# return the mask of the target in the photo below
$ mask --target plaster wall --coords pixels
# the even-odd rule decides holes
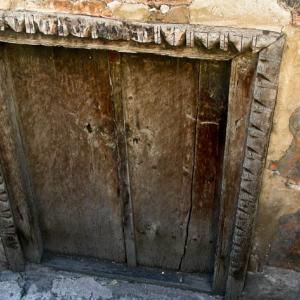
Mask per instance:
[[[129,0],[116,1],[106,0],[21,0],[1,0],[0,9],[11,9],[73,13],[107,17],[109,18],[151,22],[185,23],[232,26],[274,30],[284,32],[287,38],[280,75],[279,92],[274,117],[274,121],[262,185],[262,189],[259,203],[257,223],[254,234],[254,243],[249,268],[256,270],[267,264],[300,270],[300,126],[300,116],[295,110],[300,107],[300,28],[296,25],[300,23],[297,11],[297,1],[271,0],[227,0]]]

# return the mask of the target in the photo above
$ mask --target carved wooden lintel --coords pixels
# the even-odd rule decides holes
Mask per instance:
[[[102,18],[77,15],[55,14],[51,14],[32,12],[22,12],[0,11],[0,31],[11,30],[18,33],[36,34],[39,33],[46,35],[65,37],[70,36],[81,38],[100,39],[110,41],[132,41],[143,44],[163,44],[175,47],[199,47],[208,50],[218,49],[224,51],[230,51],[241,53],[248,51],[252,51],[257,52],[273,43],[280,37],[279,33],[261,30],[237,29],[226,27],[213,27],[196,25],[172,24],[157,24],[133,22],[128,22]]]

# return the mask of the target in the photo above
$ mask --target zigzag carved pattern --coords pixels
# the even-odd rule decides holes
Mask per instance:
[[[264,49],[260,52],[259,57],[251,107],[250,117],[248,131],[240,188],[231,253],[229,271],[229,279],[227,283],[227,289],[232,288],[234,280],[243,282],[251,249],[251,244],[252,234],[256,212],[261,180],[272,122],[273,113],[277,96],[278,76],[279,72],[284,39],[280,39],[275,43]]]
[[[46,35],[54,35],[63,37],[72,36],[83,38],[100,39],[112,41],[133,41],[144,44],[166,44],[170,46],[177,47],[181,46],[188,47],[200,47],[207,50],[219,49],[225,51],[234,51],[240,53],[247,51],[252,51],[256,52],[276,41],[280,37],[280,33],[258,30],[242,29],[238,29],[222,27],[212,27],[195,25],[173,24],[157,24],[119,21],[105,18],[74,15],[58,14],[47,14],[31,12],[20,12],[0,11],[0,31],[11,30],[15,32],[33,34],[40,33]]]

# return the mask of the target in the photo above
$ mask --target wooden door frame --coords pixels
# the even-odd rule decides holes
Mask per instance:
[[[128,53],[147,53],[177,57],[183,57],[206,60],[232,60],[229,96],[229,104],[221,192],[221,203],[213,285],[215,293],[226,293],[227,299],[236,299],[243,289],[251,247],[252,235],[256,214],[262,176],[277,95],[279,70],[284,43],[284,37],[282,33],[263,30],[194,25],[158,24],[120,21],[95,17],[49,13],[0,11],[0,42],[31,45],[60,46],[69,48],[102,49]],[[17,126],[17,116],[13,116],[16,112],[9,99],[14,96],[6,94],[6,87],[1,84],[0,89],[0,125],[1,135],[0,146],[1,164],[7,188],[3,185],[0,196],[0,235],[10,267],[15,270],[21,269],[24,264],[21,251],[15,251],[21,248],[17,232],[27,235],[27,243],[33,250],[24,257],[39,263],[43,251],[41,237],[33,204],[30,180],[26,179],[26,165],[22,151],[22,143]],[[130,237],[128,247],[132,247],[132,237]],[[0,68],[3,68],[4,61],[0,59]],[[135,265],[135,257],[130,264]],[[2,197],[3,192],[10,196]],[[11,220],[8,226],[7,217]]]

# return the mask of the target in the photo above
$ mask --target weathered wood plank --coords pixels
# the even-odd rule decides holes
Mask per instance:
[[[196,272],[213,272],[214,259],[216,242],[219,205],[219,195],[218,191],[220,180],[220,167],[222,163],[225,140],[225,135],[230,68],[230,62],[208,62],[200,61],[199,90],[197,115],[196,136],[194,154],[193,179],[192,186],[192,206],[190,214],[190,219],[187,230],[186,250],[182,261],[181,268],[183,271]]]
[[[45,249],[60,253],[84,255],[123,262],[125,257],[121,210],[121,205],[118,193],[119,187],[116,141],[111,94],[107,53],[82,50],[53,49],[44,47],[7,46],[7,52],[10,59],[14,81],[17,106],[23,131],[24,140],[36,195],[36,205],[39,213]]]
[[[4,248],[3,242],[0,236],[0,273],[3,269],[4,270],[8,269],[8,264]]]
[[[162,286],[192,290],[198,292],[212,293],[211,286],[211,276],[207,274],[193,274],[177,272],[168,270],[162,273],[160,269],[145,267],[131,267],[121,264],[87,258],[82,258],[54,255],[50,253],[47,253],[43,258],[43,264],[48,267],[71,272],[81,273],[89,275],[120,280],[150,284],[154,284]]]
[[[226,299],[238,299],[244,287],[245,280],[249,258],[251,251],[253,231],[255,221],[262,176],[272,124],[273,113],[276,101],[279,73],[285,38],[281,38],[275,43],[264,49],[259,53],[257,70],[255,78],[255,83],[254,90],[252,94],[253,97],[251,105],[248,131],[241,176],[240,190],[239,190],[232,242],[232,248],[230,254],[230,258],[228,276],[226,287]]]
[[[14,220],[10,206],[9,199],[7,192],[6,185],[1,169],[0,170],[0,268],[5,267],[9,268],[14,271],[23,271],[24,267],[24,261],[23,254],[19,240],[16,230]]]
[[[33,196],[30,179],[27,173],[23,141],[21,137],[18,117],[15,110],[15,91],[9,63],[3,43],[0,48],[1,53],[0,58],[0,126],[1,132],[0,147],[2,166],[2,170],[7,183],[7,189],[10,196],[11,204],[11,209],[13,213],[15,225],[23,248],[25,258],[30,261],[38,263],[40,261],[42,253],[42,243],[37,218],[32,204]]]
[[[198,64],[191,61],[178,60],[153,56],[146,56],[124,55],[122,59],[123,96],[125,105],[129,166],[136,235],[137,262],[142,265],[153,266],[171,269],[178,269],[184,248],[186,225],[190,205],[195,123],[198,80]]]
[[[165,56],[184,58],[192,58],[199,59],[197,58],[212,60],[228,60],[234,57],[236,54],[220,51],[216,53],[212,53],[199,48],[192,48],[186,47],[174,50],[173,48],[163,48],[158,45],[138,44],[139,43],[116,41],[107,41],[88,39],[79,39],[71,36],[63,38],[52,36],[47,36],[40,34],[30,35],[21,33],[17,33],[9,31],[1,32],[0,30],[0,42],[29,45],[40,45],[52,47],[81,48],[80,49],[108,50],[117,51],[121,53],[136,53],[155,54]]]
[[[117,138],[119,175],[120,187],[120,193],[123,204],[123,223],[127,264],[130,266],[136,266],[136,258],[135,235],[134,228],[133,211],[131,194],[128,161],[128,152],[126,138],[126,134],[124,110],[124,106],[122,94],[122,75],[121,54],[114,52],[110,52],[109,55],[110,77],[112,89],[112,98],[114,105],[115,127],[116,125]]]
[[[242,53],[250,50],[256,52],[268,46],[274,42],[280,37],[280,33],[270,31],[251,29],[239,29],[227,27],[218,27],[187,24],[161,24],[153,23],[129,22],[103,18],[69,14],[32,12],[28,11],[24,12],[0,10],[0,31],[5,31],[10,30],[19,33],[26,33],[29,35],[34,35],[38,33],[45,35],[56,36],[64,38],[70,36],[80,38],[110,41],[131,41],[137,44],[155,44],[160,45],[164,48],[170,46],[179,48],[183,46],[191,48],[203,47],[208,51]]]
[[[219,223],[218,238],[218,242],[216,255],[213,286],[214,284],[214,290],[218,293],[224,293],[228,271],[230,249],[234,218],[239,188],[243,155],[244,155],[250,109],[251,104],[255,72],[257,60],[256,55],[246,55],[235,58],[232,62],[229,99],[228,108],[228,117],[226,133],[226,145],[224,157],[223,170],[221,202]]]

